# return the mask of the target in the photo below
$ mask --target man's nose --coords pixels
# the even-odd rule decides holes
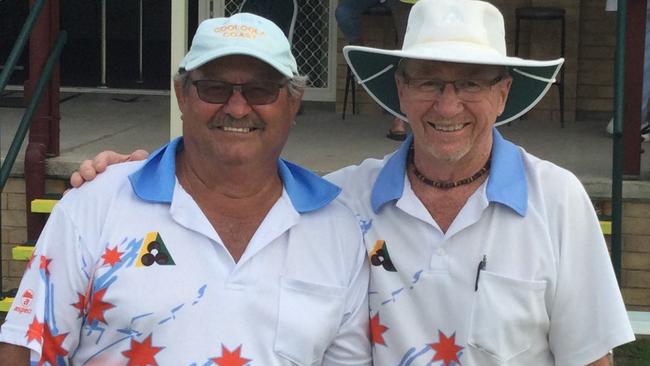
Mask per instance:
[[[228,100],[223,106],[224,112],[228,114],[234,118],[241,118],[249,114],[251,110],[251,106],[250,106],[245,98],[242,94],[240,88],[234,88],[232,94]]]
[[[435,109],[440,115],[447,116],[453,116],[462,111],[463,104],[460,98],[458,97],[457,92],[453,83],[446,83],[443,87],[438,98],[436,100],[434,104]]]

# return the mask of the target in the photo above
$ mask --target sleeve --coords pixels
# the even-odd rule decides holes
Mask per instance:
[[[35,250],[28,263],[14,302],[0,331],[0,341],[31,349],[31,360],[47,362],[51,364],[64,364],[77,346],[82,322],[82,315],[86,302],[87,287],[89,282],[89,268],[92,264],[90,257],[83,249],[78,231],[60,202],[54,209],[36,245]]]
[[[371,353],[369,335],[369,318],[368,297],[369,267],[364,246],[359,231],[357,237],[358,249],[354,263],[356,270],[348,288],[346,295],[344,316],[335,339],[326,351],[321,366],[371,365]]]
[[[571,181],[566,182],[568,189],[565,197],[557,197],[562,203],[558,213],[554,235],[559,244],[557,262],[557,285],[550,315],[551,321],[549,335],[549,343],[557,364],[582,365],[595,361],[617,346],[634,340],[634,336],[614,273],[604,238],[601,232],[595,212],[588,196],[577,179],[573,176]]]

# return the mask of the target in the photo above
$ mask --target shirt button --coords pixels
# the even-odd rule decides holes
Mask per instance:
[[[444,256],[445,254],[445,250],[443,248],[439,248],[436,250],[436,254],[439,256]]]

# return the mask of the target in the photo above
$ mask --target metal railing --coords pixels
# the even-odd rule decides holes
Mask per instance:
[[[54,47],[46,63],[41,76],[38,81],[31,99],[22,118],[8,152],[0,170],[0,190],[4,187],[17,156],[31,124],[31,119],[36,109],[51,75],[53,69],[60,56],[64,45],[67,40],[67,31],[61,31],[55,42]]]
[[[14,70],[20,56],[28,40],[35,23],[45,3],[45,0],[37,0],[34,4],[28,15],[15,43],[0,74],[0,92],[4,91],[10,77]],[[4,186],[1,184],[0,188]]]
[[[31,100],[27,106],[7,154],[0,167],[0,192],[3,190],[8,179],[23,142],[31,125],[32,117],[44,92],[53,70],[62,52],[64,46],[67,40],[67,32],[61,31],[58,36],[49,55],[45,65],[34,90],[31,96]],[[15,67],[19,57],[23,50],[39,15],[44,6],[46,0],[37,0],[32,7],[0,75],[0,93],[4,90]],[[2,252],[0,249],[0,300],[5,297],[2,280]],[[2,238],[0,235],[0,248],[2,244]],[[2,225],[0,217],[0,227]]]

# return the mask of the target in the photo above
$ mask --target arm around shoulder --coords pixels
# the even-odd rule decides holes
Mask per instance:
[[[103,173],[107,167],[114,164],[132,161],[138,161],[146,159],[149,154],[147,151],[139,149],[129,154],[121,154],[110,150],[101,152],[91,160],[84,160],[80,165],[79,169],[72,174],[70,178],[70,185],[75,188],[78,188],[86,182],[95,179],[97,175]]]

